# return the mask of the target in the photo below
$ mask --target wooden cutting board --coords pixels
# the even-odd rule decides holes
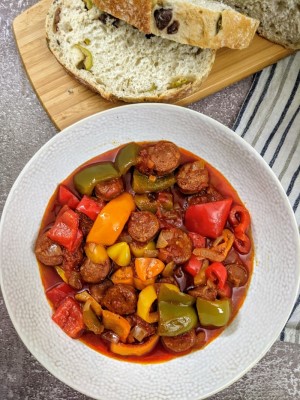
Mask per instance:
[[[18,48],[25,68],[29,78],[43,106],[56,126],[61,130],[77,121],[100,111],[125,104],[124,102],[111,103],[86,88],[68,75],[47,48],[45,37],[45,17],[52,0],[43,0],[21,14],[14,20],[13,27]],[[217,52],[216,62],[210,75],[199,91],[175,103],[184,106],[197,101],[230,85],[256,72],[290,54],[291,52],[256,35],[250,47],[244,50],[236,50],[222,49]]]

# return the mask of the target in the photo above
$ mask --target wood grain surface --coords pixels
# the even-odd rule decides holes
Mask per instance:
[[[32,85],[43,106],[58,129],[62,129],[82,119],[100,111],[125,104],[124,102],[113,103],[106,100],[88,89],[67,74],[52,54],[47,47],[45,37],[45,19],[48,8],[52,0],[43,0],[21,14],[14,20],[13,29],[18,48],[25,68]],[[199,91],[175,103],[184,106],[197,101],[230,85],[256,72],[290,54],[292,52],[280,46],[272,43],[256,35],[250,47],[244,50],[238,50],[222,49],[218,51],[215,63],[211,73]]]

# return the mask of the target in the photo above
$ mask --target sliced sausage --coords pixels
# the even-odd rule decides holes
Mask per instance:
[[[82,289],[82,285],[81,276],[79,272],[77,271],[71,271],[69,275],[68,282],[70,286],[78,290]]]
[[[238,287],[243,286],[247,283],[248,279],[248,271],[246,267],[244,265],[240,264],[228,264],[226,265],[227,273],[227,279],[234,287]]]
[[[132,286],[121,284],[116,284],[108,289],[102,301],[102,305],[106,307],[110,311],[122,315],[132,314],[136,311],[137,301],[137,297],[136,290]]]
[[[188,200],[188,205],[190,205],[201,204],[210,202],[219,201],[223,199],[223,196],[211,185],[209,185],[209,186],[201,190],[200,193],[190,197]]]
[[[162,342],[165,348],[169,351],[175,353],[180,353],[185,352],[191,349],[196,343],[196,334],[194,329],[191,329],[191,330],[183,334],[171,337],[165,336],[161,337]]]
[[[60,245],[57,244],[47,237],[47,233],[46,232],[38,236],[35,247],[35,253],[38,260],[42,263],[46,265],[52,266],[56,266],[62,264],[63,260],[63,251]]]
[[[157,174],[158,176],[162,176],[170,173],[176,169],[179,165],[181,156],[178,147],[174,144],[170,142],[166,141],[160,141],[156,143],[148,145],[144,147],[139,151],[138,160],[136,167],[142,173],[148,175]]]
[[[93,297],[94,297],[97,302],[102,303],[102,301],[104,297],[106,292],[113,284],[110,280],[106,279],[104,281],[98,284],[94,284],[90,285],[90,292],[92,296]]]
[[[190,162],[185,164],[180,167],[176,177],[177,183],[181,191],[185,194],[194,194],[200,192],[204,188],[208,186],[209,178],[208,170],[204,167],[202,161],[196,161]]]
[[[109,201],[121,194],[124,190],[123,180],[121,178],[118,178],[107,181],[106,181],[96,184],[95,189],[95,193],[98,198],[107,201]]]
[[[98,264],[94,263],[88,258],[86,258],[80,269],[80,273],[83,280],[88,283],[98,283],[102,281],[106,278],[109,273],[111,268],[110,261],[108,260],[102,264]]]
[[[139,242],[147,242],[153,239],[157,233],[159,229],[159,221],[157,217],[152,213],[148,211],[142,211],[138,212],[133,212],[130,217],[128,224],[128,232],[131,237],[135,240]]]
[[[170,228],[168,229],[164,229],[162,230],[158,239],[158,244],[160,239],[162,240],[161,243],[162,248],[159,248],[159,253],[158,258],[166,263],[173,261],[177,264],[181,264],[189,260],[191,256],[192,252],[192,242],[188,235],[180,229],[176,228]]]
[[[198,297],[211,301],[214,301],[216,298],[218,293],[216,288],[207,286],[208,285],[200,285],[188,291],[188,294],[192,296],[197,298]]]

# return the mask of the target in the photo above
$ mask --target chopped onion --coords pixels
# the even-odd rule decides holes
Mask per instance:
[[[147,336],[147,331],[142,327],[138,325],[136,325],[131,331],[131,335],[137,340],[140,342]]]
[[[145,250],[144,251],[144,257],[156,258],[157,257],[159,252],[157,251],[159,250],[151,250],[147,249]]]
[[[119,336],[115,333],[111,331],[105,331],[105,332],[101,334],[101,338],[108,341],[112,343],[118,343],[119,341]]]
[[[157,240],[156,247],[159,248],[164,248],[168,246],[168,239],[169,241],[172,237],[172,233],[167,231],[161,231]]]

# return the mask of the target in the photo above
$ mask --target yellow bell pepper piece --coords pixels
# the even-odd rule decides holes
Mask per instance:
[[[154,285],[149,285],[142,290],[139,295],[137,305],[137,315],[139,316],[147,322],[149,323],[153,323],[158,321],[158,312],[150,312],[151,308],[152,305],[157,298],[157,294]]]
[[[133,286],[134,285],[133,276],[133,268],[130,266],[125,266],[127,267],[122,267],[115,271],[110,278],[111,280],[114,284],[125,284]]]
[[[144,257],[145,250],[155,250],[156,248],[155,242],[153,241],[152,241],[145,244],[141,244],[136,242],[133,242],[129,244],[132,254],[136,257]]]
[[[152,351],[155,347],[158,342],[160,336],[156,335],[152,335],[145,343],[137,344],[131,344],[115,343],[111,343],[110,349],[113,353],[124,356],[142,356]]]
[[[97,316],[101,316],[102,314],[102,307],[86,290],[75,295],[75,299],[81,302],[87,303],[85,302],[89,301],[91,305],[91,307]]]
[[[142,257],[140,258],[136,258],[135,261],[135,270],[137,275],[140,279],[145,281],[145,280],[153,278],[160,274],[163,270],[165,266],[165,264],[160,260],[156,258]]]
[[[117,334],[122,342],[126,342],[126,340],[130,332],[131,328],[131,327],[129,323],[126,319],[119,315],[114,313],[107,310],[103,310],[102,321],[103,324],[105,328],[111,330]]]
[[[100,322],[96,315],[92,309],[91,302],[89,299],[84,305],[82,310],[84,323],[88,329],[96,334],[100,334],[104,331],[104,327]]]
[[[65,283],[68,283],[68,279],[67,278],[64,270],[59,266],[55,266],[55,270],[56,270],[58,274],[62,279]]]
[[[123,229],[130,216],[131,212],[135,210],[135,203],[131,194],[125,192],[109,202],[101,211],[98,215],[87,237],[87,241],[88,243],[92,242],[95,243],[109,246],[115,243]]]
[[[87,256],[92,262],[97,264],[101,264],[105,263],[108,259],[109,258],[105,247],[101,244],[91,243],[87,243],[84,249]]]
[[[130,264],[131,258],[130,248],[127,242],[119,242],[107,248],[107,253],[110,258],[118,265],[122,267],[126,267]]]

